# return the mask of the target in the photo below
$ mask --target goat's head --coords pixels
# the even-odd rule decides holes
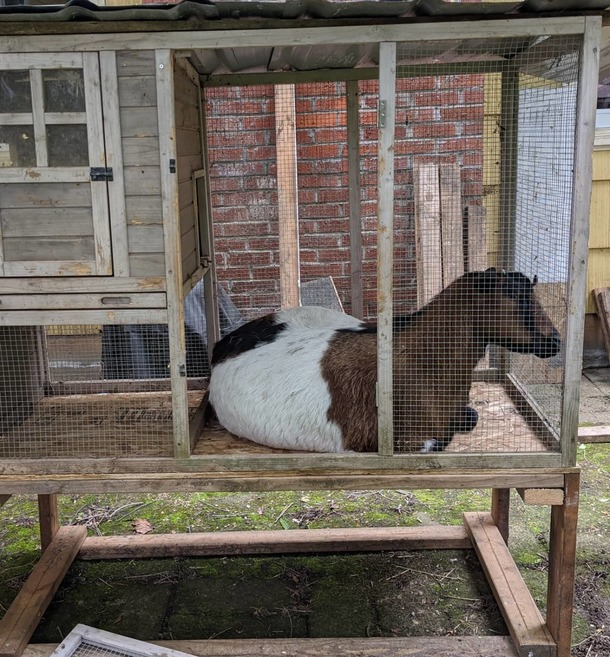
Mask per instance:
[[[560,335],[534,294],[534,287],[537,282],[536,276],[532,281],[520,272],[505,272],[492,268],[482,272],[476,272],[468,275],[474,285],[475,306],[473,309],[476,314],[475,322],[478,335],[488,344],[496,344],[518,353],[533,354],[541,358],[548,358],[557,354],[561,346]]]

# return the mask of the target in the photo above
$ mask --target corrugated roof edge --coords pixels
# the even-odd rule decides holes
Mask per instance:
[[[41,21],[63,22],[84,21],[180,21],[192,19],[214,20],[230,18],[293,19],[302,18],[325,19],[382,19],[414,16],[447,17],[457,16],[478,18],[507,15],[518,13],[552,13],[597,11],[610,7],[610,0],[527,0],[519,2],[503,2],[459,3],[442,0],[364,0],[352,2],[345,2],[326,0],[287,0],[283,2],[249,2],[245,0],[213,2],[209,0],[189,0],[176,4],[113,6],[98,6],[88,0],[72,0],[64,5],[27,5],[0,7],[0,21],[36,22]]]

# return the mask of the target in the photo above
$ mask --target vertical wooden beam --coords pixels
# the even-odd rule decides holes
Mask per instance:
[[[53,493],[48,495],[38,495],[39,521],[42,551],[45,551],[59,530],[58,507],[58,496]]]
[[[510,489],[498,489],[494,488],[492,491],[491,515],[497,528],[505,543],[508,543],[509,531],[510,497]]]
[[[173,56],[170,50],[160,49],[155,52],[158,121],[159,133],[160,167],[164,242],[167,288],[168,328],[170,359],[170,375],[172,395],[172,409],[174,444],[174,454],[177,459],[186,458],[190,455],[190,439],[188,417],[185,338],[184,333],[184,315],[178,186],[176,168],[177,159],[176,144],[176,128],[174,98],[175,89],[174,80]]]
[[[279,242],[281,306],[285,308],[300,306],[300,271],[299,248],[298,207],[296,148],[296,130],[295,85],[275,85],[275,118],[278,198]]]
[[[570,657],[576,557],[577,526],[580,478],[580,473],[570,473],[565,475],[564,504],[551,506],[551,523],[549,543],[549,568],[547,598],[547,625],[557,644],[557,657]]]
[[[442,249],[442,273],[443,287],[447,287],[464,273],[464,239],[460,167],[456,164],[442,164],[439,168],[440,206]]]
[[[486,223],[486,208],[483,206],[469,205],[466,209],[467,238],[466,259],[467,271],[481,271],[487,269],[488,259],[487,246]]]
[[[44,115],[44,94],[41,69],[30,69],[30,80],[32,111],[36,160],[36,167],[48,167],[48,156],[46,126]]]
[[[499,243],[499,266],[507,270],[513,270],[515,259],[515,243],[518,151],[519,95],[519,83],[520,75],[518,70],[512,70],[502,73],[501,84],[500,146],[500,181],[498,219]]]
[[[359,95],[359,84],[357,80],[346,81],[347,127],[348,151],[349,205],[350,213],[350,261],[351,283],[351,314],[360,319],[364,319],[362,268],[362,239],[361,206],[360,157]]]
[[[217,281],[213,224],[208,143],[207,119],[205,105],[205,92],[202,87],[198,103],[199,113],[200,133],[203,163],[203,169],[201,177],[196,177],[194,181],[195,185],[194,195],[197,205],[199,228],[201,256],[203,264],[206,267],[203,280],[207,338],[207,348],[210,359],[214,345],[221,337],[218,300]]]
[[[601,31],[601,16],[585,17],[585,30],[580,65],[576,114],[575,149],[574,156],[570,240],[571,248],[568,274],[566,323],[564,340],[566,357],[564,367],[564,381],[560,439],[563,466],[572,466],[576,464],[578,440],[578,421],[583,350],[589,240],[589,216],[592,182],[592,155],[595,129],[596,107]]]
[[[395,119],[396,57],[396,42],[381,42],[379,46],[379,96],[378,119],[379,134],[378,151],[378,258],[377,264],[378,280],[377,300],[378,306],[378,355],[377,359],[378,375],[378,453],[385,455],[393,455],[393,387],[392,368],[393,346],[393,292],[394,252],[393,225],[394,203],[394,153]]]
[[[441,242],[441,215],[439,172],[437,164],[427,163],[421,163],[416,161],[413,168],[414,188],[414,202],[418,307],[422,307],[443,289],[443,264]]]
[[[104,51],[99,53],[102,88],[104,92],[102,96],[103,109],[104,137],[106,148],[106,165],[113,169],[113,180],[106,183],[108,191],[110,219],[110,234],[112,242],[112,258],[113,272],[115,276],[128,277],[130,273],[126,209],[124,177],[122,136],[120,117],[120,102],[115,51]]]

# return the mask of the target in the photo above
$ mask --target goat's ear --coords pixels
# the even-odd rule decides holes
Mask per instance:
[[[502,272],[494,268],[490,268],[482,272],[477,272],[474,282],[475,288],[478,293],[485,294],[493,293],[502,278]]]

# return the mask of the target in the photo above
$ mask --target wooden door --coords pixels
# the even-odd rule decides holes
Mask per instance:
[[[110,172],[106,167],[101,99],[99,57],[97,53],[28,54],[0,54],[0,276],[11,277],[34,276],[93,276],[112,275],[110,225],[107,180]]]

